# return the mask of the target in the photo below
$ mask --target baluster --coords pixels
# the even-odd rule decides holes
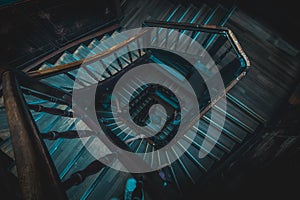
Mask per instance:
[[[63,116],[66,117],[73,117],[73,112],[68,111],[55,108],[50,108],[39,105],[28,105],[29,109],[34,110],[36,112],[45,112],[50,114]]]
[[[37,97],[38,98],[50,101],[51,102],[57,103],[59,104],[68,105],[67,103],[61,100],[60,99],[45,95],[45,94],[38,93],[24,88],[22,90],[24,94]]]
[[[122,63],[121,62],[117,54],[116,53],[115,51],[114,54],[114,55],[117,61],[120,68],[123,69]]]
[[[231,45],[229,48],[227,48],[225,52],[219,56],[219,59],[220,61],[224,59],[225,57],[233,48]]]
[[[197,32],[196,31],[192,31],[191,39],[192,37],[190,44],[186,45],[186,46],[185,52],[189,51],[188,50],[192,45],[195,40],[194,39],[196,35]]]
[[[196,31],[194,29],[192,32],[191,38],[194,39],[195,35],[196,35]]]
[[[64,104],[69,105],[73,104],[72,103],[72,98],[70,94],[70,93],[67,92],[57,88],[51,86],[41,82],[35,79],[27,77],[28,76],[19,76],[20,84],[24,87],[28,88],[32,90],[38,91],[38,92],[46,95],[52,98],[59,99],[59,100],[64,102]]]
[[[55,140],[59,138],[65,138],[69,139],[80,138],[88,137],[94,135],[95,135],[95,133],[94,131],[90,131],[86,130],[78,132],[77,130],[71,130],[63,132],[52,131],[45,133],[41,133],[41,137],[44,139],[53,140]]]
[[[98,78],[96,77],[94,73],[89,70],[86,65],[83,65],[82,67],[94,80],[98,81]]]
[[[182,30],[180,28],[177,33],[177,36],[176,37],[174,50],[175,50],[176,52],[177,48],[179,41],[179,37]],[[179,33],[178,34],[178,32],[179,32]]]
[[[104,70],[107,72],[108,72],[107,69],[108,71],[108,67],[107,66],[101,58],[99,61],[102,65]],[[105,78],[105,79],[109,77],[106,77],[102,72],[101,76]]]
[[[221,46],[225,46],[226,41],[227,43],[227,38],[223,35],[220,36],[219,35],[215,41],[212,46],[209,47],[208,52],[212,58],[213,57],[214,57],[218,51],[223,47]]]
[[[209,34],[206,38],[201,45],[202,45],[204,49],[207,49],[214,38],[215,34],[209,33]]]
[[[111,153],[113,154],[109,154],[103,157],[98,160],[96,160],[91,163],[84,169],[80,171],[78,171],[72,174],[69,179],[68,179],[62,183],[64,190],[68,190],[70,188],[75,185],[78,185],[84,181],[87,177],[97,173],[105,167],[107,166],[103,163],[112,162],[116,159],[117,154],[115,153]],[[104,162],[101,162],[102,161]]]
[[[132,56],[128,45],[127,44],[127,49],[129,58],[131,63],[133,62]]]
[[[74,83],[75,81],[80,85],[84,87],[85,87],[85,85],[82,81],[78,79],[76,81],[76,77],[68,72],[67,72],[63,74],[67,75],[72,81],[73,79]]]
[[[139,39],[136,40],[137,44],[137,45],[139,56],[142,56],[141,48],[140,44]]]

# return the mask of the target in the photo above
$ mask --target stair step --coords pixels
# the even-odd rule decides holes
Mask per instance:
[[[2,138],[2,131],[4,135],[3,136],[4,137],[6,137],[5,133],[7,132],[5,131],[9,129],[7,120],[6,111],[4,107],[2,108],[0,108],[0,123],[1,121],[0,128],[0,139]]]
[[[102,178],[105,173],[106,175],[106,170],[104,170],[105,168],[99,172],[86,178],[84,182],[77,186],[70,188],[67,192],[69,199],[78,199],[78,197],[83,197],[85,193],[91,185],[98,177]],[[79,171],[83,169],[90,163],[96,159],[90,154],[88,150],[84,149],[84,151],[81,155],[66,174],[64,179],[62,180],[65,180],[70,177],[70,175],[77,171]],[[95,139],[88,146],[87,144],[87,148],[92,149],[92,145],[96,147],[95,151],[99,151],[99,147],[104,145],[101,145],[99,140]],[[102,149],[104,150],[104,152],[108,150]]]
[[[10,134],[8,129],[0,129],[0,146],[1,148],[2,144],[6,143],[9,139],[10,141]]]
[[[15,159],[14,156],[13,148],[10,137],[9,139],[4,142],[0,147],[0,150],[8,156],[13,160]]]
[[[54,76],[43,79],[42,82],[48,83],[49,84],[55,87],[60,88],[66,88],[71,90],[73,86],[73,82],[69,77],[64,74],[61,74]],[[46,62],[38,69],[46,69],[55,67],[54,65],[47,62]]]
[[[52,126],[47,128],[48,129],[43,129],[39,132],[47,133],[46,132],[54,131],[61,132],[74,129],[75,123],[78,121],[72,118],[62,117],[58,117],[54,122]],[[61,138],[57,140],[45,140],[45,142],[51,155],[61,146],[62,146],[63,141],[68,140],[66,139]]]
[[[205,137],[197,135],[195,137],[195,131],[190,130],[187,134],[184,135],[183,139],[192,144],[198,151],[199,152],[200,150],[206,153],[207,153],[208,156],[202,159],[205,161],[202,161],[205,163],[206,161],[205,160],[208,159],[207,163],[208,162],[209,163],[213,162],[210,160],[220,160],[223,156],[225,154],[223,150],[217,147],[217,145],[212,148],[211,150],[209,149],[207,149],[202,145]]]
[[[96,199],[100,197],[104,199],[112,199],[117,198],[123,195],[125,189],[126,181],[132,176],[128,173],[119,172],[113,169],[109,169],[103,176],[103,178],[96,180],[94,184],[90,185],[93,186],[89,188],[86,193],[85,192],[81,199],[86,199],[91,200]],[[103,191],[107,191],[104,194]]]
[[[4,169],[6,170],[10,170],[13,165],[14,165],[14,159],[6,154],[6,153],[2,151],[2,148],[0,151],[0,162],[1,160],[0,166],[0,170]]]
[[[214,163],[214,160],[211,158],[207,156],[203,158],[199,158],[199,149],[195,148],[193,145],[189,146],[189,142],[185,141],[181,139],[178,143],[177,143],[181,151],[184,151],[187,158],[194,164],[190,164],[195,167],[190,171],[193,172],[194,181],[196,181],[205,173],[211,168]]]
[[[231,121],[250,133],[253,133],[259,125],[259,122],[254,119],[246,113],[242,111],[239,107],[237,107],[229,101],[227,99],[226,104],[226,111],[223,110],[225,102],[225,101],[220,100],[217,105],[214,106],[214,109],[221,113],[226,114],[227,119],[231,120]]]
[[[73,54],[74,56],[80,59],[82,59],[87,58],[87,57],[95,54],[94,52],[87,47],[82,44],[73,52]]]
[[[247,132],[240,128],[236,125],[232,123],[228,120],[226,119],[226,115],[216,112],[214,112],[215,116],[215,119],[211,119],[212,115],[212,110],[208,111],[204,116],[203,118],[206,122],[210,122],[210,124],[220,130],[229,137],[236,141],[237,142],[241,143],[246,136],[247,134]],[[225,120],[223,125],[220,124],[222,118]]]

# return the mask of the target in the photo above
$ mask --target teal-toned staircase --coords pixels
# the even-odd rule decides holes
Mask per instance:
[[[227,111],[217,106],[212,107],[219,117],[225,117],[225,123],[223,127],[218,122],[211,119],[211,110],[198,120],[199,126],[192,125],[177,146],[178,151],[186,151],[179,159],[162,169],[168,178],[169,185],[159,180],[159,172],[149,173],[147,177],[153,177],[153,184],[150,179],[145,179],[145,199],[159,199],[160,191],[152,192],[160,188],[166,199],[182,198],[192,185],[200,182],[225,161],[247,141],[256,134],[257,129],[271,118],[270,113],[261,109],[257,109],[255,105],[246,101],[250,93],[245,92],[249,86],[242,81],[226,94],[227,102]],[[157,20],[165,22],[170,22],[205,25],[225,26],[237,8],[233,7],[228,8],[218,4],[213,7],[203,4],[197,7],[193,5],[186,6],[169,2],[165,5],[159,1],[123,1],[123,8],[124,15],[121,24],[121,28],[83,43],[67,50],[59,55],[36,67],[31,71],[49,69],[83,59],[103,52],[129,39],[124,34],[122,39],[115,37],[120,31],[143,25],[144,20]],[[31,113],[54,163],[60,178],[64,183],[79,171],[83,170],[96,160],[84,146],[81,140],[86,142],[85,146],[98,147],[98,141],[92,135],[80,139],[76,134],[76,127],[87,128],[85,122],[73,117],[71,106],[39,98],[35,91],[26,86],[21,86],[26,102],[31,109]],[[90,63],[85,68],[86,73],[78,82],[77,89],[96,82],[98,77],[104,86],[128,68],[132,68],[140,63],[154,62],[161,66],[168,65],[180,72],[183,77],[190,77],[194,72],[191,68],[183,67],[180,62],[173,64],[166,54],[162,54],[158,51],[148,51],[144,49],[132,51],[128,54],[122,54],[127,47],[122,47],[113,54]],[[134,175],[122,172],[106,167],[100,168],[92,172],[82,183],[72,186],[66,191],[69,199],[110,199],[114,197],[122,200],[126,186],[126,181]],[[119,127],[125,125],[122,121],[115,121],[109,109],[103,103],[100,111],[96,114],[101,117],[100,123],[104,124],[115,139],[132,151],[141,153],[150,152],[156,149],[159,143],[164,143],[176,129],[177,125],[172,118],[162,129],[160,135],[149,140],[141,138],[128,143],[125,141],[137,134],[129,126],[126,132],[122,131]],[[229,42],[223,37],[216,34],[196,32],[181,29],[181,34],[187,35],[207,49],[219,68],[227,85],[233,80],[240,66],[240,61],[234,54]],[[151,92],[146,87],[141,89],[131,105],[133,111],[132,116],[138,121],[144,116],[145,108],[150,107],[153,103],[162,102],[171,110],[180,112],[176,106],[178,102],[165,90],[155,90]],[[195,62],[203,72],[208,80],[214,76],[213,72],[201,65],[201,58],[184,48],[184,41],[176,45],[177,36],[172,28],[158,34],[159,37],[152,37],[151,45],[167,45],[175,51],[187,54],[191,57],[195,57]],[[76,69],[40,79],[42,82],[71,95],[78,70]],[[1,128],[0,133],[0,149],[14,160],[5,114],[5,109],[2,104],[0,111]],[[208,151],[201,146],[210,123],[214,131],[223,133],[217,141],[209,137],[210,142],[216,142],[215,146],[205,158],[198,158],[199,150]],[[95,70],[95,66],[105,68],[105,63],[109,56],[115,60],[102,75]],[[124,92],[130,92],[135,85],[143,84],[142,80],[136,79],[129,82],[124,87]],[[255,80],[249,80],[254,88],[261,92],[264,88],[256,85]],[[177,149],[173,149],[172,155],[158,155],[167,159],[171,156],[176,156]],[[130,42],[131,47],[139,47],[139,39]],[[9,169],[17,176],[14,164]],[[190,133],[196,133],[195,140],[189,137]],[[187,150],[184,146],[188,143],[193,143]],[[173,74],[173,79],[180,79],[177,74]],[[255,94],[251,94],[251,99],[255,99]],[[147,185],[148,180],[148,185],[155,184],[155,188]],[[268,100],[272,100],[273,96],[269,96]],[[110,44],[105,40],[109,38]],[[262,100],[258,99],[257,105]]]

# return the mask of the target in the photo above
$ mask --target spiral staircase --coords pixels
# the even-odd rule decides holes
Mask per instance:
[[[167,143],[178,126],[175,122],[175,116],[169,118],[158,135],[148,138],[140,138],[127,143],[126,141],[138,134],[128,126],[125,132],[118,127],[126,125],[122,120],[116,121],[113,117],[110,107],[109,91],[122,75],[140,64],[155,63],[171,75],[173,79],[179,81],[183,77],[201,88],[201,99],[200,114],[189,125],[187,132],[170,154],[139,158],[143,160],[149,158],[148,163],[157,162],[150,159],[168,159],[181,151],[185,152],[176,161],[161,169],[167,177],[165,183],[159,176],[159,171],[144,174],[144,199],[160,199],[162,194],[167,199],[183,199],[194,185],[203,184],[213,172],[220,169],[258,135],[260,129],[269,122],[278,104],[268,102],[281,102],[288,94],[288,88],[297,78],[298,69],[292,64],[287,67],[289,72],[282,75],[280,83],[276,81],[279,72],[283,70],[283,66],[273,65],[272,70],[255,65],[254,69],[249,70],[250,64],[232,31],[226,28],[237,7],[225,7],[219,4],[211,7],[205,4],[187,6],[169,2],[163,6],[159,6],[160,1],[123,1],[122,8],[125,13],[119,25],[112,26],[106,33],[65,50],[65,51],[23,72],[17,71],[5,72],[3,76],[3,92],[6,107],[1,107],[1,116],[0,149],[11,159],[8,168],[17,178],[22,166],[16,166],[12,143],[17,146],[18,140],[10,137],[5,111],[9,113],[8,120],[13,130],[17,131],[12,111],[19,108],[31,123],[33,131],[45,146],[45,157],[53,162],[52,177],[56,177],[58,183],[52,187],[57,192],[62,194],[60,198],[77,199],[129,199],[124,192],[126,188],[126,181],[133,177],[138,178],[139,174],[124,173],[104,166],[91,155],[87,148],[100,147],[91,130],[85,132],[85,136],[77,133],[78,127],[85,129],[90,126],[89,122],[76,118],[72,109],[71,97],[74,85],[78,90],[98,82],[100,104],[96,105],[97,115],[100,124],[105,126],[111,140],[127,151],[142,153],[150,153]],[[180,113],[180,109],[185,109],[190,112],[189,108],[179,108],[177,99],[165,88],[158,88],[145,84],[138,78],[127,83],[124,87],[124,92],[137,93],[130,101],[131,115],[137,123],[146,123],[148,108],[157,103],[164,105],[168,112],[176,112]],[[199,52],[190,52],[186,41],[178,40],[184,34],[192,38],[191,43],[198,42],[207,50],[217,65],[224,81],[226,92],[222,95],[226,97],[227,111],[209,99],[207,89],[203,86],[204,80],[213,83],[215,72],[205,66]],[[158,46],[168,47],[179,54],[184,54],[194,59],[194,66],[199,67],[205,77],[199,77],[189,64],[166,53],[155,49]],[[155,27],[157,32],[142,30],[132,37],[125,36],[121,31],[142,25],[146,27]],[[205,138],[217,145],[203,158],[198,157],[199,150],[208,151],[201,145]],[[222,133],[217,141],[206,133],[209,125],[213,127],[213,131]],[[225,123],[222,127],[219,121],[211,119],[212,109],[220,118],[225,117]],[[103,159],[114,161],[115,157],[110,151],[103,147],[107,154]],[[145,38],[149,40],[153,48],[140,48]],[[78,69],[83,63],[84,76],[77,78]],[[18,108],[7,108],[13,104],[12,97],[19,98],[15,103]],[[132,90],[133,85],[146,85],[138,91]],[[217,102],[226,104],[220,96]],[[115,60],[110,65],[106,64],[109,59]],[[197,133],[194,139],[190,137],[190,133]],[[186,142],[193,144],[185,150]],[[251,44],[244,49],[251,50]],[[8,88],[13,89],[13,93],[9,92]],[[171,67],[164,69],[165,64]],[[24,114],[29,110],[31,115]],[[180,73],[174,73],[173,69]]]

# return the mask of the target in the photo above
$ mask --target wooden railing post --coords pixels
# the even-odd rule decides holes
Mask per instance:
[[[38,130],[29,111],[22,95],[17,81],[15,76],[12,72],[8,71],[3,73],[3,92],[4,100],[9,126],[15,157],[18,176],[22,197],[22,199],[30,200],[34,199],[38,200],[41,199],[45,200],[48,199],[54,200],[67,199],[66,195],[61,186],[61,183],[51,158],[44,144],[39,135]]]

